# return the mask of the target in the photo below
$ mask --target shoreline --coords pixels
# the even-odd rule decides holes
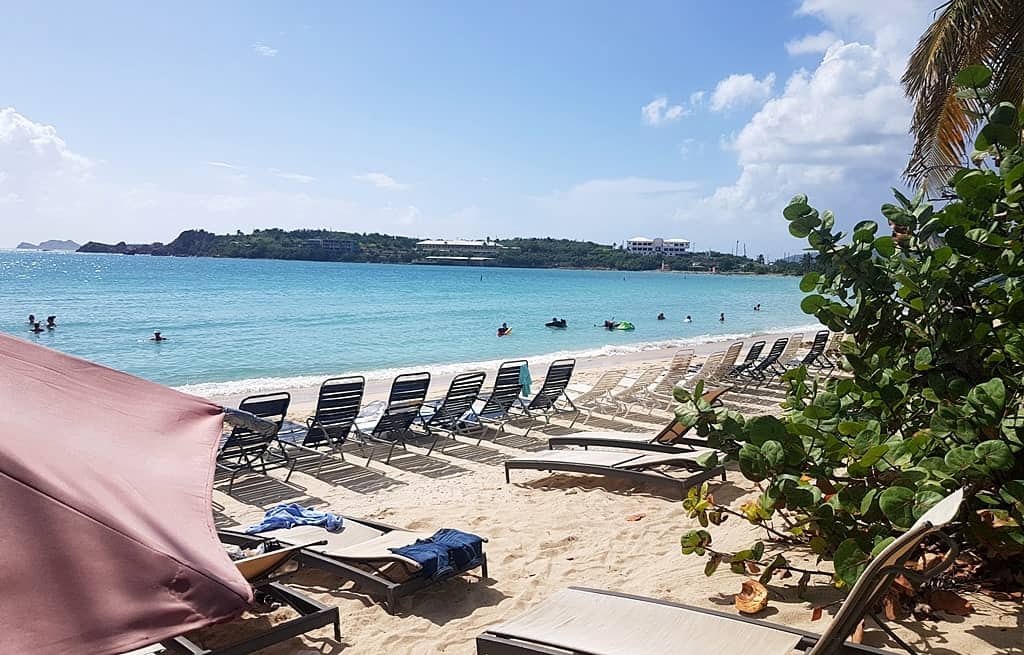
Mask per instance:
[[[519,358],[510,356],[502,360],[444,363],[325,375],[296,376],[285,378],[262,378],[221,383],[205,383],[175,387],[179,391],[203,397],[224,406],[236,406],[244,397],[258,393],[286,391],[293,395],[288,415],[311,414],[315,407],[319,386],[327,378],[362,374],[366,379],[364,402],[386,399],[393,376],[407,372],[427,371],[431,373],[430,398],[442,397],[453,377],[461,373],[478,370],[487,372],[484,388],[489,388],[498,366],[504,361]],[[809,324],[804,324],[785,329],[753,333],[734,333],[723,335],[705,335],[690,339],[607,346],[602,348],[579,351],[562,351],[522,357],[529,360],[532,376],[536,381],[542,378],[550,362],[562,358],[575,358],[577,362],[571,385],[590,382],[605,370],[622,368],[633,370],[667,363],[678,349],[692,348],[697,359],[726,348],[726,344],[737,341],[773,340],[801,332],[805,342],[818,330],[826,328]]]

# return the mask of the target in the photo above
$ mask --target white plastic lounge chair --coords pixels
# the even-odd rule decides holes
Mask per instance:
[[[906,532],[884,549],[869,564],[825,631],[818,635],[786,626],[715,611],[613,592],[579,588],[563,590],[511,621],[491,628],[477,638],[477,655],[557,654],[562,655],[661,655],[680,652],[689,655],[854,655],[883,654],[881,650],[845,642],[863,618],[871,613],[898,575],[921,576],[902,567],[925,537],[934,534],[946,536],[939,530],[955,518],[963,499],[963,490],[958,490],[931,508]],[[929,578],[947,567],[958,554],[955,545],[946,537],[950,550],[943,563],[928,571]],[[878,624],[903,647],[910,649],[883,624]]]
[[[587,418],[582,422],[586,424],[595,413],[607,413],[611,410],[618,409],[613,393],[625,375],[625,370],[619,369],[605,371],[597,380],[592,387],[573,399],[573,404],[582,411],[587,413]]]

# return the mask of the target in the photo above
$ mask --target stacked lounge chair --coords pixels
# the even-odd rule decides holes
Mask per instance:
[[[346,377],[328,379],[321,384],[314,414],[306,420],[306,433],[300,436],[294,433],[278,434],[278,440],[286,449],[294,449],[314,455],[318,458],[315,476],[319,476],[324,462],[329,455],[335,453],[344,460],[343,444],[348,437],[360,411],[366,380],[361,376]]]
[[[543,654],[662,655],[683,650],[689,655],[738,655],[746,652],[761,655],[883,655],[885,651],[847,642],[866,615],[870,615],[889,636],[910,652],[915,652],[872,613],[900,574],[914,580],[928,579],[945,570],[954,561],[959,549],[941,530],[956,517],[963,499],[963,490],[958,490],[929,509],[911,528],[883,549],[867,566],[824,632],[819,635],[786,626],[717,611],[613,592],[571,587],[558,593],[518,617],[487,630],[477,638],[477,655],[512,655]],[[907,561],[924,539],[932,534],[944,538],[949,550],[943,561],[923,574],[905,568]]]
[[[394,614],[400,598],[407,597],[422,589],[479,568],[482,580],[488,577],[486,554],[481,551],[479,558],[431,577],[423,575],[419,564],[390,550],[413,544],[418,540],[430,537],[432,533],[411,531],[367,519],[342,516],[342,530],[334,534],[316,526],[300,526],[282,530],[275,530],[263,535],[251,535],[221,530],[221,538],[226,542],[250,546],[264,544],[265,550],[282,546],[299,548],[297,559],[301,565],[322,569],[343,579],[353,581],[360,592],[379,598],[388,612]]]
[[[651,366],[642,370],[633,381],[631,385],[617,396],[618,410],[615,415],[628,416],[637,407],[646,407],[652,400],[650,389],[662,374],[663,370],[661,366]]]
[[[257,471],[265,475],[269,468],[287,467],[288,471],[285,481],[289,480],[295,466],[295,461],[279,448],[272,448],[276,436],[283,424],[290,401],[290,395],[285,392],[256,395],[245,398],[240,404],[238,409],[272,422],[275,428],[269,431],[261,432],[247,426],[241,425],[234,427],[221,444],[216,457],[217,467],[230,473],[228,489],[230,495],[236,476],[247,471]]]
[[[758,362],[739,372],[739,378],[746,378],[747,382],[744,386],[745,389],[755,385],[760,386],[767,384],[777,375],[781,374],[785,370],[779,362],[789,343],[789,338],[784,337],[776,340],[766,356]]]
[[[765,340],[760,340],[753,343],[749,349],[743,361],[734,365],[726,375],[726,379],[734,379],[741,375],[747,370],[756,364],[766,344]]]
[[[691,349],[681,349],[675,353],[665,374],[651,390],[650,397],[652,402],[651,410],[660,409],[667,411],[671,410],[675,402],[673,395],[675,386],[686,379],[690,372],[690,368],[695,352]]]

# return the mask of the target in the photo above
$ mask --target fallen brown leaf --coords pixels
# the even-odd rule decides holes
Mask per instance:
[[[929,595],[929,602],[933,609],[940,610],[952,614],[960,616],[967,616],[973,613],[974,609],[972,604],[964,598],[953,592],[945,590],[933,590]]]
[[[817,621],[821,619],[823,614],[823,607],[815,607],[812,611],[812,616],[811,621]]]
[[[893,588],[899,590],[900,593],[904,593],[908,595],[914,596],[915,590],[911,582],[903,575],[898,575],[893,582]]]
[[[633,522],[641,520],[647,516],[643,513],[638,513],[636,514],[628,515],[625,520]]]

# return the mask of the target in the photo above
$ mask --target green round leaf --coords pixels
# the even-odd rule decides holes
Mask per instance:
[[[921,371],[931,369],[932,353],[929,347],[924,347],[919,350],[915,356],[914,367],[917,370]]]
[[[863,572],[869,562],[870,556],[862,550],[855,540],[851,538],[845,540],[837,547],[834,557],[834,567],[836,577],[846,584],[852,586]]]
[[[757,482],[765,479],[768,474],[768,469],[767,462],[759,447],[750,443],[745,443],[740,449],[738,455],[739,464],[742,474],[748,479]]]
[[[1002,102],[992,110],[989,116],[989,120],[991,124],[1007,126],[1017,129],[1018,125],[1018,116],[1016,107],[1012,103],[1006,102]]]
[[[915,500],[913,491],[904,487],[891,487],[884,490],[879,497],[879,505],[883,513],[890,522],[897,527],[908,528],[912,526],[915,519],[914,512]]]
[[[807,202],[807,197],[801,193],[792,198],[789,204],[783,209],[783,214],[786,219],[792,221],[810,212],[810,208]]]
[[[984,442],[978,445],[974,450],[974,454],[977,461],[977,465],[989,471],[999,471],[1006,470],[1012,467],[1014,462],[1013,455],[1009,447],[1005,442],[993,440]]]
[[[775,469],[779,468],[785,459],[785,451],[781,443],[774,441],[767,441],[761,445],[761,450],[767,463],[770,468]]]
[[[805,297],[801,302],[801,310],[808,314],[813,314],[827,304],[829,302],[822,296],[817,294],[813,294]]]
[[[965,68],[958,73],[954,79],[954,84],[959,87],[965,87],[973,89],[983,89],[989,86],[992,80],[992,72],[988,67],[981,65],[972,65]]]
[[[958,446],[948,451],[944,458],[944,462],[952,471],[961,471],[974,465],[977,458],[975,454],[974,449],[969,446]]]
[[[801,280],[799,286],[801,291],[808,293],[814,290],[821,277],[819,273],[813,271],[804,275]]]
[[[892,257],[895,253],[895,249],[894,242],[891,236],[884,236],[876,239],[875,238],[874,245],[875,250],[882,256],[886,258]]]

